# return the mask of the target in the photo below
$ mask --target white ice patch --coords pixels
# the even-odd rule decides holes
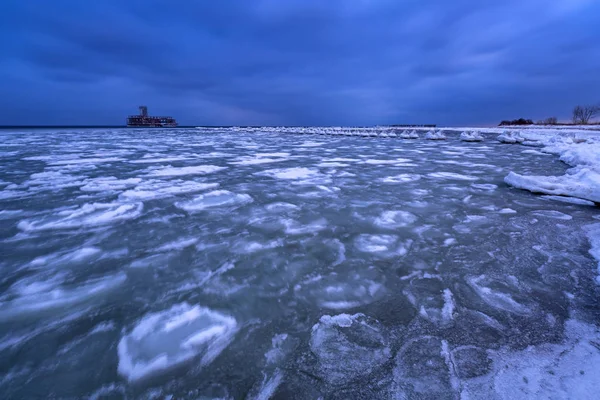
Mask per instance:
[[[142,180],[139,178],[119,179],[115,177],[101,177],[87,180],[85,185],[79,188],[80,190],[90,192],[97,192],[119,190],[123,190],[139,184]]]
[[[382,178],[381,181],[385,183],[406,183],[413,182],[417,181],[421,179],[421,175],[417,174],[399,174],[399,175]]]
[[[229,344],[237,331],[237,322],[233,317],[199,306],[192,306],[186,303],[182,303],[173,306],[169,309],[164,311],[150,314],[141,319],[132,331],[121,339],[118,346],[119,363],[118,372],[130,381],[134,381],[160,373],[199,357],[200,365],[205,366],[211,363]]]
[[[320,172],[316,169],[301,167],[294,168],[273,169],[262,171],[254,175],[271,177],[276,179],[289,180],[303,180],[308,179],[317,178],[321,176]]]
[[[246,194],[238,194],[224,190],[217,190],[198,196],[191,200],[180,202],[176,202],[175,206],[190,213],[197,212],[212,208],[223,207],[238,207],[253,202],[252,197]]]
[[[323,218],[316,220],[311,222],[307,224],[302,224],[297,221],[289,219],[284,219],[281,221],[283,224],[285,233],[289,235],[297,235],[314,234],[326,229],[327,225],[327,221]]]
[[[177,176],[200,175],[204,175],[217,172],[226,169],[226,167],[223,167],[211,165],[201,165],[197,166],[193,166],[181,167],[178,168],[170,166],[152,169],[148,171],[148,176],[155,177],[170,177]]]
[[[393,165],[411,162],[413,160],[403,158],[399,158],[397,159],[387,160],[373,159],[369,159],[364,161],[364,164],[373,165]]]
[[[506,183],[519,189],[524,189],[536,193],[540,193],[552,195],[569,196],[589,200],[595,202],[600,202],[600,174],[589,169],[583,168],[574,173],[561,176],[531,176],[521,175],[511,172],[504,179]]]
[[[530,213],[538,217],[554,219],[561,220],[571,220],[572,216],[563,213],[558,211],[552,210],[541,210],[537,211],[534,211]]]
[[[445,135],[442,131],[431,131],[426,133],[425,138],[427,140],[443,140],[447,139]]]
[[[471,186],[474,188],[482,190],[492,191],[497,189],[498,187],[497,185],[493,184],[472,184]]]
[[[50,165],[54,165],[56,166],[63,165],[87,164],[93,164],[108,163],[113,162],[124,161],[124,159],[116,157],[109,157],[105,158],[80,158],[60,160],[49,160],[45,161]]]
[[[522,296],[523,290],[510,276],[505,280],[502,281],[482,275],[480,276],[467,278],[468,283],[482,299],[487,304],[497,309],[520,315],[525,315],[530,314],[532,310],[526,305],[515,300],[515,296]]]
[[[129,161],[131,163],[138,164],[142,164],[163,163],[177,161],[185,161],[190,159],[190,157],[182,156],[171,156],[167,157],[153,156],[144,156],[143,158],[135,160]]]
[[[348,164],[347,164],[339,162],[322,162],[316,165],[319,167],[326,168],[338,168],[347,167],[350,165]]]
[[[272,203],[265,206],[266,210],[270,212],[276,213],[290,211],[299,209],[299,206],[290,203],[282,202],[275,202],[277,203]]]
[[[461,141],[470,142],[480,142],[484,140],[484,138],[479,132],[473,131],[465,131],[460,134],[460,139]]]
[[[397,235],[378,235],[360,234],[355,240],[355,246],[360,252],[371,253],[380,257],[387,258],[402,256],[407,254],[412,244],[412,240],[400,241]]]
[[[436,173],[432,173],[428,174],[429,177],[439,179],[455,180],[468,181],[476,181],[480,179],[477,177],[466,175],[450,172],[434,172]]]
[[[598,348],[600,334],[598,327],[569,319],[565,324],[565,342],[559,344],[549,343],[533,346],[517,351],[508,349],[496,353],[490,352],[493,365],[492,371],[488,376],[462,380],[461,385],[461,399],[498,399],[502,400],[517,399],[593,399],[597,398],[600,376],[597,372],[600,361],[600,352]]]
[[[394,229],[404,227],[413,223],[418,219],[415,215],[409,212],[405,211],[383,211],[380,216],[376,218],[374,222],[376,226],[387,229]]]
[[[600,285],[600,224],[590,224],[592,225],[587,225],[584,229],[586,233],[591,247],[589,251],[590,255],[598,262],[598,268],[597,266],[598,275],[596,278],[596,282]]]
[[[144,182],[133,189],[121,193],[119,197],[124,200],[137,201],[158,199],[190,193],[194,193],[219,187],[219,183],[205,183],[192,181],[176,180],[163,181],[159,180],[150,180]]]
[[[70,229],[90,227],[112,224],[118,222],[137,218],[142,214],[143,208],[143,202],[126,204],[118,203],[92,203],[85,204],[78,208],[56,211],[50,215],[24,220],[18,222],[18,228],[26,232],[39,231],[58,229]]]
[[[77,285],[61,285],[65,277],[60,274],[52,278],[44,280],[36,280],[35,276],[13,285],[10,290],[16,296],[10,300],[0,302],[0,321],[13,320],[11,319],[26,317],[32,314],[37,314],[63,308],[68,308],[85,303],[114,290],[126,280],[126,274],[119,274],[91,280]]]
[[[595,206],[595,203],[590,201],[572,197],[546,195],[545,195],[541,198],[562,202],[565,203],[590,206]]]

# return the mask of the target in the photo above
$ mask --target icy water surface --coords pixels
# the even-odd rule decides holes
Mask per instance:
[[[554,157],[526,147],[499,144],[489,135],[483,143],[462,143],[454,132],[445,141],[176,130],[0,131],[0,398],[241,398],[280,399],[421,398],[586,398],[598,385],[600,307],[593,260],[582,228],[598,218],[597,208],[561,202],[508,187],[502,180],[511,171],[532,175],[560,175],[567,168]]]

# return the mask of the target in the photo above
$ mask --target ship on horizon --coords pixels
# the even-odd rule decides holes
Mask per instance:
[[[127,117],[127,127],[177,127],[178,124],[174,118],[169,116],[149,116],[147,106],[139,106],[139,115],[131,115]]]

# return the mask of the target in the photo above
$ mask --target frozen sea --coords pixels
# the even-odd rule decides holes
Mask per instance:
[[[563,175],[568,167],[556,157],[529,147],[501,144],[484,132],[484,142],[460,142],[460,132],[446,132],[446,140],[435,140],[301,134],[256,129],[252,133],[228,129],[87,130],[0,130],[0,398],[353,399],[444,399],[593,398],[600,385],[600,309],[597,262],[591,255],[585,227],[600,219],[594,204],[575,204],[513,188],[503,181],[509,172],[530,175]]]

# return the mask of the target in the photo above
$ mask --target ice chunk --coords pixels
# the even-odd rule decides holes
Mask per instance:
[[[560,220],[571,220],[572,216],[563,213],[555,210],[541,210],[537,211],[532,211],[531,214],[538,217],[555,219]]]
[[[454,297],[450,289],[445,288],[441,280],[437,278],[415,278],[410,281],[410,286],[405,289],[404,293],[413,306],[419,311],[419,315],[424,318],[437,325],[443,326],[451,324],[453,320],[455,306]]]
[[[272,169],[263,171],[255,174],[258,175],[271,177],[273,178],[287,180],[308,179],[318,177],[321,175],[318,170],[310,168],[300,167],[295,168],[290,168]]]
[[[550,200],[558,201],[560,202],[573,204],[591,206],[595,206],[595,203],[587,200],[572,197],[558,196],[548,195],[544,195],[546,196],[542,196],[542,198]]]
[[[387,258],[406,255],[412,244],[412,240],[399,241],[399,237],[395,235],[377,235],[361,234],[356,238],[355,243],[356,248],[360,251],[368,253],[372,253],[380,257]]]
[[[376,218],[374,222],[376,226],[383,228],[390,229],[394,229],[407,226],[415,222],[418,218],[413,214],[406,211],[384,211],[380,216]]]
[[[126,274],[119,273],[115,275],[90,280],[78,285],[62,285],[63,278],[60,274],[52,278],[44,280],[35,280],[35,277],[16,284],[9,290],[14,294],[11,300],[0,302],[0,321],[9,320],[34,314],[62,308],[69,308],[83,303],[114,290],[126,280]]]
[[[476,189],[492,191],[498,188],[498,186],[494,184],[472,184],[471,186]]]
[[[421,179],[421,175],[417,174],[399,174],[399,175],[382,178],[381,181],[385,183],[407,183],[417,181]]]
[[[223,167],[211,165],[200,165],[198,166],[192,166],[182,167],[178,168],[170,166],[155,168],[149,170],[148,175],[154,177],[170,177],[175,176],[198,175],[203,175],[212,173],[220,171],[226,169],[226,167]]]
[[[455,180],[470,181],[475,181],[480,179],[477,177],[466,175],[450,172],[435,172],[433,173],[429,173],[428,176],[432,178],[441,179]]]
[[[425,138],[427,140],[445,140],[447,139],[445,135],[442,131],[430,131],[426,133]]]
[[[158,199],[182,194],[193,193],[216,188],[220,185],[217,183],[207,183],[191,181],[175,180],[166,181],[154,180],[149,180],[137,186],[133,189],[121,193],[119,197],[124,200],[136,201]]]
[[[523,143],[524,139],[518,132],[514,132],[506,131],[497,138],[498,141],[502,143],[509,144]]]
[[[371,303],[379,299],[384,295],[386,291],[382,283],[384,279],[377,274],[375,270],[371,270],[363,272],[351,272],[339,273],[335,272],[325,276],[312,277],[296,285],[294,289],[298,297],[303,298],[310,302],[318,304],[321,308],[340,311],[344,310],[348,310]]]
[[[600,202],[600,174],[589,169],[584,168],[572,174],[560,176],[529,176],[521,175],[511,172],[504,179],[506,183],[520,189],[525,189],[535,193],[541,193],[553,195],[570,196],[578,198],[585,199],[595,202]]]
[[[206,194],[200,195],[189,201],[180,202],[176,202],[175,206],[186,211],[191,213],[201,211],[212,208],[221,207],[238,207],[252,202],[253,201],[252,197],[246,194],[238,194],[223,190],[216,190],[218,191],[213,191]]]
[[[473,131],[466,131],[461,133],[460,138],[461,141],[470,142],[480,142],[484,140],[484,138],[479,132]]]
[[[414,130],[412,131],[403,131],[399,136],[400,138],[405,139],[419,139],[419,134]]]
[[[118,190],[122,190],[136,185],[141,182],[141,178],[118,179],[115,177],[101,177],[88,180],[86,184],[79,189],[83,191],[96,192]]]
[[[523,295],[524,291],[515,280],[510,277],[505,280],[501,280],[482,275],[480,276],[467,278],[468,283],[482,299],[487,304],[496,309],[519,315],[529,315],[533,310],[533,305],[529,305],[525,303]]]
[[[318,360],[318,373],[324,380],[333,385],[342,385],[351,380],[368,375],[391,359],[391,352],[385,330],[378,322],[362,314],[341,314],[336,316],[325,315],[313,326],[310,341],[310,348]]]
[[[56,211],[48,216],[44,216],[27,220],[23,220],[18,223],[18,228],[26,232],[58,229],[70,229],[90,227],[111,224],[117,222],[138,218],[142,214],[143,208],[143,202],[126,204],[115,202],[113,203],[89,203],[75,209],[71,209]]]
[[[130,381],[138,380],[164,371],[180,365],[195,358],[199,358],[201,366],[205,366],[211,363],[228,345],[232,340],[237,330],[237,321],[232,317],[197,305],[192,306],[187,303],[182,303],[173,306],[167,310],[147,315],[141,319],[130,333],[122,337],[118,346],[119,361],[118,366],[118,372]]]

